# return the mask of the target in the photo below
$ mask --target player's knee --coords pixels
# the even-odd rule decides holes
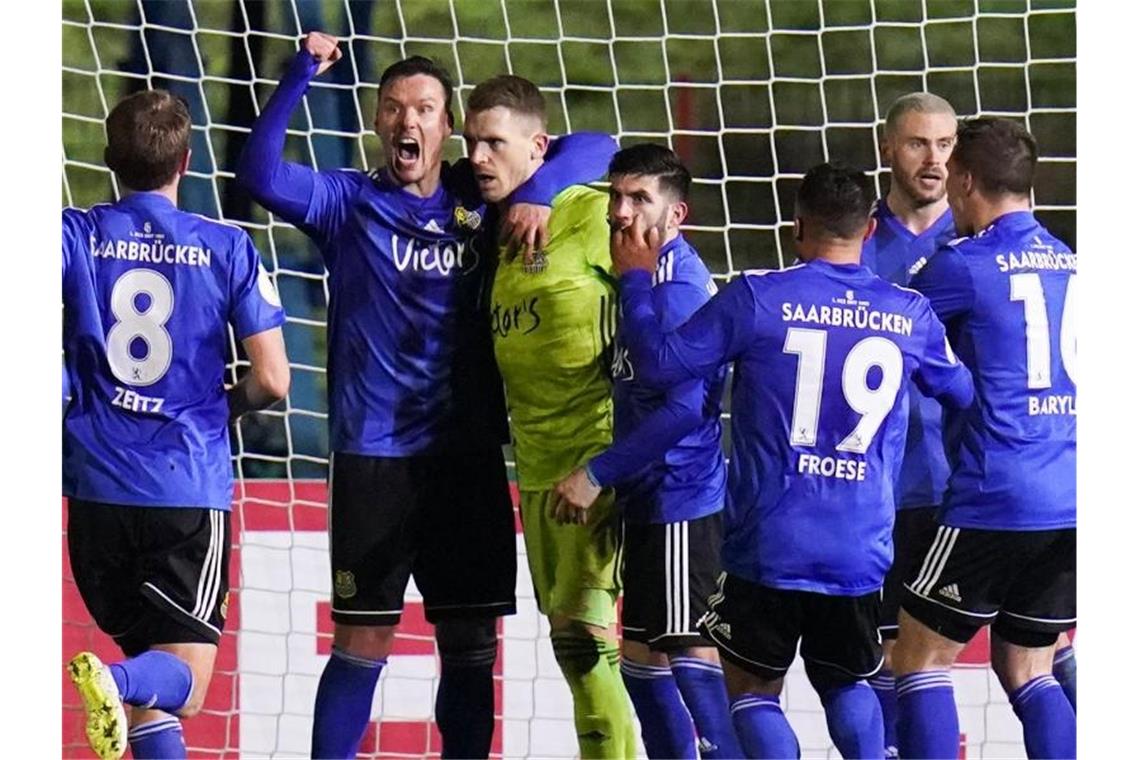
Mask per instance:
[[[723,666],[726,687],[730,696],[734,698],[747,694],[774,696],[779,696],[782,691],[784,680],[782,676],[772,678],[762,676],[744,669],[729,660],[724,660]]]
[[[498,639],[496,631],[496,618],[471,620],[444,620],[436,624],[435,634],[441,662],[444,666],[465,667],[478,667],[492,665],[496,659]]]
[[[832,690],[849,686],[863,679],[840,670],[805,659],[805,671],[810,684],[821,697]]]
[[[902,609],[899,619],[900,623],[899,635],[892,649],[892,664],[896,677],[919,671],[949,669],[955,661],[964,644],[942,636]]]
[[[1012,632],[995,626],[991,633],[991,665],[1006,693],[1012,693],[1036,677],[1052,673],[1055,634],[1043,634],[1035,632]]]
[[[176,711],[177,716],[184,719],[192,718],[200,713],[204,703],[204,690],[200,695],[196,687],[187,702],[181,708]]]
[[[616,664],[618,653],[617,644],[606,628],[565,619],[559,620],[556,625],[553,617],[551,639],[555,658],[564,674],[569,678],[581,677],[590,672],[602,661],[603,657],[611,657]]]
[[[380,660],[386,658],[392,649],[395,633],[395,626],[357,626],[334,623],[334,646],[342,651],[354,656],[374,660]]]

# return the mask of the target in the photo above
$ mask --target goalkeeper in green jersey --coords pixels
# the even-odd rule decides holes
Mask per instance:
[[[491,295],[495,353],[506,388],[528,560],[541,611],[549,618],[554,654],[573,695],[575,724],[582,758],[620,758],[636,756],[636,743],[631,712],[620,673],[614,624],[619,582],[620,519],[610,490],[590,509],[575,512],[576,524],[558,525],[552,514],[558,497],[553,489],[560,477],[607,448],[612,441],[613,418],[609,358],[616,320],[616,294],[610,268],[607,194],[582,186],[571,186],[554,198],[548,224],[549,240],[531,255],[513,258],[502,250]],[[498,76],[478,85],[469,97],[464,135],[480,193],[488,203],[500,203],[540,168],[547,143],[544,101],[535,84],[515,76]]]

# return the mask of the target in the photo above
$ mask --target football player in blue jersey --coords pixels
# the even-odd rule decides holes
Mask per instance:
[[[952,471],[936,535],[903,596],[899,635],[894,654],[899,705],[899,747],[902,757],[957,757],[959,728],[949,667],[979,628],[991,624],[992,664],[1022,724],[1029,757],[1075,757],[1075,711],[1051,671],[1057,636],[1075,624],[1076,456],[1076,347],[1073,300],[1077,257],[1034,218],[1029,204],[1038,148],[1026,128],[1011,120],[984,117],[962,122],[949,164],[948,197],[958,231],[965,236],[940,249],[912,280],[947,326],[950,339],[973,374],[978,399],[968,410],[947,417]]]
[[[661,328],[652,305],[652,272],[656,270],[660,233],[637,222],[613,235],[613,260],[622,277],[623,328],[632,367],[643,382],[661,387],[706,375],[730,360],[735,363],[732,399],[732,444],[722,561],[725,571],[700,627],[721,651],[738,738],[749,757],[796,757],[800,747],[778,703],[784,677],[799,647],[810,680],[821,697],[832,739],[844,757],[876,757],[883,752],[883,729],[879,703],[866,681],[881,667],[878,616],[881,585],[892,558],[891,532],[895,510],[894,486],[906,436],[906,379],[913,379],[921,391],[953,407],[967,407],[974,397],[970,374],[949,349],[942,324],[923,296],[880,279],[859,264],[863,242],[874,231],[872,181],[856,170],[824,163],[806,173],[795,202],[795,247],[802,263],[782,271],[746,271],[672,332]]]
[[[719,576],[726,469],[721,447],[720,402],[726,370],[719,368],[704,378],[686,381],[663,391],[640,383],[623,347],[620,327],[613,358],[615,444],[563,479],[556,490],[568,505],[582,510],[591,506],[605,487],[615,487],[624,523],[622,639],[622,676],[638,714],[646,750],[650,758],[693,758],[697,748],[705,758],[734,758],[742,756],[731,721],[723,675],[715,645],[696,630]],[[609,219],[613,228],[628,228],[636,217],[659,230],[663,242],[654,276],[653,303],[665,330],[684,322],[717,291],[709,271],[679,228],[686,216],[691,174],[672,150],[647,142],[618,151],[609,165]]]
[[[443,145],[452,133],[452,82],[445,69],[418,56],[394,63],[381,76],[375,128],[382,145],[382,166],[369,173],[351,170],[318,171],[282,160],[287,123],[310,82],[341,58],[337,38],[314,31],[308,35],[251,132],[236,174],[257,201],[307,234],[318,245],[329,273],[328,356],[330,447],[329,499],[334,647],[316,690],[312,753],[316,757],[354,757],[370,716],[373,692],[392,645],[409,577],[414,575],[439,647],[442,674],[435,707],[445,757],[487,757],[493,732],[493,666],[497,652],[496,618],[515,611],[516,554],[513,517],[501,447],[507,437],[502,385],[495,366],[485,294],[497,257],[486,215],[496,212],[482,201],[468,161],[442,162]],[[564,186],[601,177],[615,144],[607,135],[576,135],[553,141],[546,165],[511,198],[546,204]]]
[[[946,100],[932,93],[916,92],[899,97],[887,112],[881,149],[883,163],[891,168],[889,194],[875,205],[876,232],[863,243],[862,264],[891,283],[907,286],[913,269],[922,265],[938,247],[954,237],[954,226],[945,191],[946,164],[954,144],[957,126],[955,110]],[[935,517],[950,473],[942,442],[941,406],[912,387],[908,387],[909,413],[906,446],[895,494],[898,511],[893,531],[894,561],[884,583],[880,630],[883,640],[884,667],[869,681],[880,701],[883,714],[887,758],[897,756],[897,705],[891,655],[898,628],[897,619],[903,584],[912,577],[937,528]]]
[[[248,235],[239,228],[177,210],[178,185],[189,164],[191,119],[185,102],[157,89],[126,97],[108,114],[105,159],[124,192],[119,202],[63,211],[63,278],[65,366],[71,392],[63,427],[63,490],[68,499],[68,549],[76,585],[93,618],[128,657],[106,666],[90,651],[75,655],[68,667],[86,709],[88,740],[99,758],[120,758],[129,742],[134,758],[185,758],[180,720],[200,711],[211,676],[227,608],[233,484],[228,421],[285,397],[291,380],[280,325],[286,320],[275,290]],[[223,384],[229,337],[229,324],[251,362],[248,374],[227,391]],[[132,706],[128,728],[124,704]]]

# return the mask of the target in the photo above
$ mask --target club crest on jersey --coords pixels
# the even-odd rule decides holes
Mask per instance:
[[[479,229],[482,222],[482,217],[477,210],[469,210],[461,206],[456,206],[454,210],[454,218],[456,225],[462,229],[474,232]]]
[[[337,570],[335,574],[334,587],[337,596],[345,599],[353,597],[357,592],[357,587],[355,581],[354,574],[350,571]]]

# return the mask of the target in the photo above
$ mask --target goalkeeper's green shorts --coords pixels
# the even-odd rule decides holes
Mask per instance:
[[[558,525],[549,514],[557,495],[553,490],[520,491],[520,509],[528,562],[540,611],[547,616],[560,616],[598,627],[608,627],[616,621],[616,602],[620,589],[621,519],[615,505],[613,489],[605,489],[590,509],[586,525]]]

